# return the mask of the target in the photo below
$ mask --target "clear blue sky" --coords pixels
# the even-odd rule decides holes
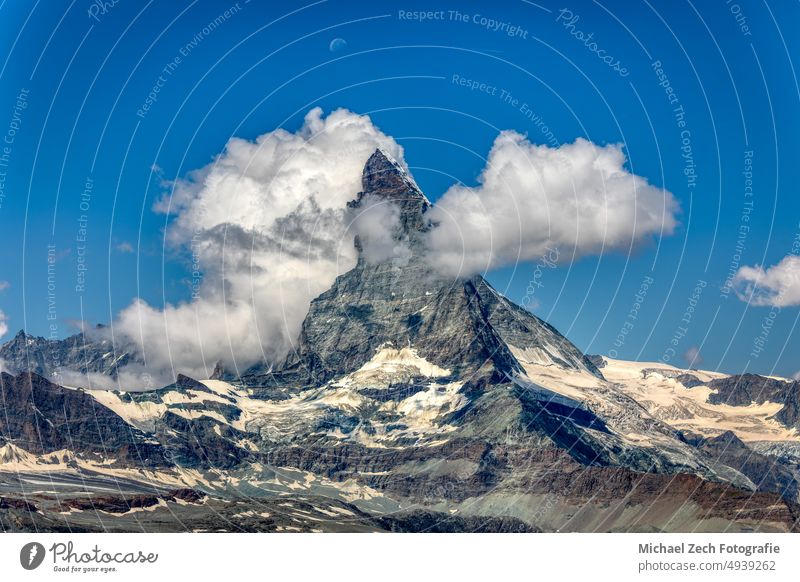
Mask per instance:
[[[800,94],[792,62],[800,57],[796,31],[800,10],[798,2],[722,1],[572,2],[572,28],[560,2],[319,2],[315,3],[120,1],[103,9],[89,0],[0,3],[0,135],[11,136],[0,202],[0,279],[11,285],[0,294],[0,308],[9,316],[9,336],[22,328],[39,335],[71,333],[70,320],[108,322],[137,295],[156,305],[189,297],[187,258],[163,249],[164,216],[151,211],[163,188],[150,172],[154,163],[168,180],[208,163],[232,135],[251,138],[280,126],[295,130],[310,107],[345,108],[372,116],[374,123],[405,146],[406,159],[422,189],[435,201],[455,180],[473,184],[499,129],[515,129],[537,143],[568,143],[581,136],[600,144],[624,142],[630,170],[673,192],[681,204],[680,226],[674,234],[626,254],[584,258],[570,266],[539,270],[526,263],[490,274],[490,281],[510,298],[520,301],[531,278],[538,281],[535,310],[587,352],[656,361],[675,351],[669,362],[682,365],[681,353],[699,345],[704,368],[789,375],[800,370],[799,308],[786,306],[770,318],[770,308],[752,306],[719,292],[735,259],[745,204],[745,152],[752,151],[753,193],[740,265],[775,264],[790,252],[800,223],[800,143]],[[499,88],[494,94],[453,84],[454,74]],[[696,181],[687,180],[682,135],[688,129]],[[399,13],[426,9],[442,11],[439,18],[420,23]],[[634,321],[628,315],[641,284],[653,279]],[[687,326],[682,321],[698,281],[704,285]],[[754,340],[762,334],[766,317],[769,330],[760,356],[751,357]],[[54,245],[55,274],[48,298],[48,245]],[[654,65],[658,60],[675,95],[672,105]],[[158,98],[144,115],[136,115],[155,86],[160,84]],[[603,62],[591,47],[605,51],[624,73]],[[622,345],[613,345],[626,321],[632,323]],[[162,71],[183,51],[185,55],[167,76]],[[682,106],[686,127],[679,127],[674,108]],[[594,35],[590,42],[575,37],[575,30]],[[494,31],[483,17],[505,25]],[[211,34],[203,28],[222,16]],[[518,102],[501,99],[503,89]]]

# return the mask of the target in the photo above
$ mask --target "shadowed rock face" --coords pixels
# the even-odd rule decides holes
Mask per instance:
[[[156,427],[155,433],[159,441],[163,443],[169,457],[177,466],[193,468],[231,469],[252,456],[248,451],[236,445],[235,441],[243,438],[244,434],[207,416],[202,416],[196,419],[187,419],[168,410]]]
[[[399,237],[412,235],[416,231],[424,231],[427,226],[424,215],[430,207],[430,203],[414,182],[402,167],[386,153],[378,149],[369,158],[362,173],[362,192],[359,193],[356,201],[350,203],[351,208],[358,208],[366,196],[374,195],[399,207],[401,216]]]
[[[552,362],[564,367],[578,369],[586,368],[599,376],[597,369],[576,347],[549,325],[504,298],[480,276],[463,279],[445,279],[433,270],[426,259],[423,235],[430,226],[425,213],[431,205],[413,181],[398,164],[378,149],[367,162],[362,177],[363,190],[351,207],[357,211],[365,199],[380,199],[399,206],[399,227],[393,235],[410,253],[372,265],[364,258],[360,241],[355,242],[360,252],[358,264],[353,270],[337,278],[332,287],[313,301],[303,325],[298,348],[272,376],[256,368],[243,377],[249,383],[268,384],[272,381],[290,380],[308,385],[319,385],[335,377],[353,372],[369,361],[383,345],[399,348],[411,346],[426,360],[452,371],[455,379],[487,374],[497,381],[507,381],[507,376],[517,374],[522,368],[508,347],[539,349]]]
[[[689,388],[693,388],[699,386],[703,384],[697,377],[691,374],[686,373],[676,376],[676,381],[680,382],[684,387]]]
[[[716,404],[728,404],[732,406],[748,406],[754,402],[760,404],[767,402],[783,402],[788,389],[788,384],[783,381],[748,373],[749,374],[735,375],[710,381],[707,385],[718,392],[709,396],[709,402]]]
[[[72,509],[83,511],[101,511],[113,514],[123,514],[133,510],[151,508],[163,502],[180,500],[186,503],[200,503],[206,497],[205,493],[188,488],[180,488],[166,493],[149,495],[141,494],[127,497],[121,496],[103,496],[81,497],[67,500],[61,504],[61,509],[65,511]]]
[[[0,376],[0,391],[2,411],[0,415],[0,437],[34,454],[43,454],[64,449],[82,453],[96,453],[124,464],[138,466],[155,466],[166,465],[161,447],[153,444],[146,434],[132,427],[112,411],[98,404],[91,396],[80,390],[72,390],[56,385],[36,374],[26,372],[16,377],[3,372]]]
[[[793,427],[800,428],[800,382],[795,381],[790,386],[786,392],[784,402],[784,407],[775,415],[775,419],[788,427]]]
[[[230,422],[240,418],[241,410],[231,404],[216,402],[177,402],[157,420],[149,433],[132,426],[112,410],[102,405],[85,391],[61,387],[33,373],[24,373],[15,377],[3,372],[0,376],[0,447],[7,442],[35,455],[42,455],[57,451],[66,450],[85,459],[103,459],[114,462],[115,466],[147,468],[167,467],[203,468],[228,470],[251,458],[252,454],[235,443],[244,438],[245,434],[202,413],[218,414]],[[119,397],[122,403],[162,404],[166,393],[186,395],[188,390],[210,392],[203,384],[181,375],[172,387],[150,392],[124,393]],[[197,413],[199,418],[187,418],[175,412]]]

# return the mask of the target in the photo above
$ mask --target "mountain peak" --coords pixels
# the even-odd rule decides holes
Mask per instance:
[[[381,148],[377,148],[367,161],[362,173],[362,189],[365,194],[382,194],[391,198],[409,198],[420,199],[429,205],[429,201],[421,191],[406,169],[385,150]]]
[[[348,203],[348,207],[357,209],[363,208],[365,199],[372,203],[376,200],[390,202],[397,206],[400,211],[400,221],[399,238],[405,238],[415,232],[425,230],[425,213],[431,205],[407,171],[385,150],[377,148],[367,161],[362,172],[362,190],[354,201]]]
[[[44,338],[27,333],[24,329],[21,329],[12,339],[7,342],[9,344],[27,344],[38,341],[44,341]]]

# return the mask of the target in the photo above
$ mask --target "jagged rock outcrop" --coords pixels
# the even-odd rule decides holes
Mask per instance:
[[[774,418],[786,426],[792,428],[800,428],[800,382],[794,381],[786,390],[783,402],[784,404],[783,408],[776,414]]]
[[[103,326],[98,326],[91,331],[81,332],[60,340],[48,339],[30,335],[22,331],[0,347],[0,359],[5,370],[13,374],[24,372],[30,372],[58,381],[60,371],[68,371],[83,374],[93,373],[116,377],[120,369],[137,360],[133,351],[122,346],[115,347]]]
[[[693,388],[699,386],[704,383],[692,374],[685,373],[677,376],[675,379],[682,384],[685,388]]]
[[[800,487],[797,479],[793,472],[777,458],[761,454],[751,449],[731,431],[726,431],[717,437],[705,439],[699,444],[699,448],[712,458],[740,472],[751,480],[757,490],[774,492],[788,499],[797,500]]]

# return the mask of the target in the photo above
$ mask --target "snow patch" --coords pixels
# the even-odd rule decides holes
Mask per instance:
[[[438,366],[421,357],[413,347],[404,347],[399,349],[386,345],[378,349],[374,356],[358,370],[346,376],[334,385],[341,386],[388,387],[390,384],[410,380],[416,377],[438,378],[450,376],[452,371]]]

